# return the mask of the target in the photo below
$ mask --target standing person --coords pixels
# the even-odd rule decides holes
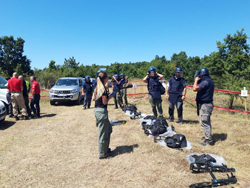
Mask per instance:
[[[120,96],[121,100],[120,98],[122,104],[126,105],[127,106],[128,105],[127,96],[127,89],[122,87],[124,86],[123,85],[128,81],[125,79],[125,75],[126,74],[122,73],[120,75],[120,81],[121,85],[120,88],[121,88],[120,92],[121,98]],[[124,104],[123,101],[123,97],[124,99]]]
[[[119,81],[119,75],[117,74],[116,73],[113,77],[113,93],[115,93],[114,100],[115,105],[115,109],[118,109],[118,105],[117,105],[118,103],[121,108],[122,108],[122,104],[120,98],[121,94],[120,96],[120,85],[121,83]]]
[[[201,68],[197,73],[198,77],[196,77],[194,82],[193,89],[194,92],[197,92],[196,100],[197,106],[197,111],[198,115],[200,114],[201,125],[204,131],[205,135],[206,136],[201,139],[205,141],[200,144],[206,146],[207,144],[211,145],[213,144],[212,135],[211,117],[214,105],[213,104],[214,84],[214,83],[211,78],[210,78],[208,69],[204,68]]]
[[[99,129],[99,137],[98,141],[99,153],[99,159],[104,159],[109,157],[111,153],[111,149],[109,147],[110,142],[110,138],[112,131],[112,126],[108,118],[108,114],[107,105],[109,101],[113,96],[113,94],[109,95],[108,94],[105,85],[108,81],[108,77],[107,73],[103,71],[99,73],[97,80],[96,91],[93,96],[95,99],[95,110],[96,124]]]
[[[31,87],[27,87],[27,84],[25,80],[24,80],[22,75],[21,74],[18,78],[23,84],[23,90],[22,92],[25,103],[26,109],[29,117],[30,115],[31,117],[31,111],[29,105],[29,99],[28,95],[30,88]]]
[[[8,81],[8,87],[11,93],[11,98],[13,109],[13,113],[16,120],[17,121],[19,120],[18,115],[18,106],[21,107],[21,111],[24,118],[24,120],[28,120],[28,116],[25,105],[24,99],[22,94],[21,94],[23,87],[23,83],[18,79],[18,75],[15,71],[13,74],[13,77],[9,80]]]
[[[157,108],[159,113],[159,117],[163,117],[162,102],[161,94],[160,89],[161,85],[160,87],[159,79],[160,81],[163,77],[164,76],[156,72],[156,68],[153,66],[151,66],[148,70],[148,72],[146,76],[143,80],[145,83],[148,83],[149,99],[149,101],[151,105],[154,116],[157,117],[157,113],[156,106]]]
[[[5,85],[6,90],[7,88],[7,92],[6,96],[8,104],[7,103],[8,108],[9,116],[11,119],[14,115],[13,114],[13,109],[11,99],[11,93],[8,87],[8,81]]]
[[[84,105],[83,103],[84,111],[87,107],[90,108],[91,104],[92,93],[93,89],[92,90],[93,86],[93,85],[91,81],[90,80],[90,76],[88,75],[86,76],[85,77],[85,82],[82,87],[82,94],[84,97]]]
[[[166,90],[166,99],[170,100],[169,101],[169,116],[168,120],[171,122],[175,121],[174,120],[174,106],[176,105],[178,116],[178,123],[182,124],[183,122],[183,100],[184,102],[187,89],[186,91],[186,81],[182,76],[183,71],[182,70],[181,68],[177,68],[175,69],[175,73],[168,81],[168,82]]]
[[[37,83],[36,78],[35,76],[31,76],[30,79],[31,84],[32,82],[31,87],[31,101],[30,105],[32,112],[33,110],[33,114],[32,118],[37,117],[41,118],[40,117],[40,104],[39,106],[40,98],[40,86],[38,82]],[[33,106],[36,105],[36,108]]]

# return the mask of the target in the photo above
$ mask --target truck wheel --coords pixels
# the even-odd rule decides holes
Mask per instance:
[[[80,93],[78,97],[78,98],[75,102],[76,105],[80,105],[81,104],[81,100]]]
[[[50,101],[51,106],[52,105],[55,105],[55,102],[54,101]]]

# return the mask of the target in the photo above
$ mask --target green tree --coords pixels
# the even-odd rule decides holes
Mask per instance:
[[[0,38],[0,66],[2,70],[6,75],[11,76],[13,72],[17,70],[19,73],[32,74],[33,72],[30,65],[31,61],[24,55],[23,54],[24,50],[24,45],[25,41],[21,38],[17,38],[16,41],[13,36],[7,37],[9,36],[5,36]]]
[[[249,51],[250,49],[247,43],[248,36],[244,32],[244,28],[240,31],[236,31],[234,35],[229,34],[224,38],[223,42],[217,41],[217,47],[218,51],[212,53],[207,57],[203,60],[203,66],[209,68],[211,74],[215,81],[217,87],[224,89],[240,91],[243,86],[247,86],[249,84],[250,76],[250,63],[249,59],[250,57]],[[233,108],[233,102],[235,97],[239,96],[230,94],[229,108]]]

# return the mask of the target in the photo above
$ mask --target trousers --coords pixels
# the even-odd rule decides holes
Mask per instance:
[[[10,92],[6,94],[6,96],[8,104],[7,103],[9,115],[13,115],[13,109],[11,99],[11,93]]]
[[[106,157],[108,156],[108,152],[110,141],[110,139],[112,131],[112,126],[108,118],[108,110],[105,108],[95,108],[96,126],[98,127],[99,131],[98,141],[99,157]]]
[[[162,103],[162,99],[158,99],[158,100],[153,99],[152,95],[149,94],[148,97],[149,97],[149,101],[151,105],[154,116],[157,117],[157,110],[158,108],[159,116],[159,117],[163,117]]]
[[[178,116],[178,121],[182,121],[183,119],[183,102],[181,98],[177,100],[175,104],[170,102],[169,100],[169,118],[170,120],[174,120],[174,111],[175,105],[176,105]]]
[[[202,104],[200,108],[200,115],[201,127],[203,128],[205,135],[205,139],[209,141],[210,143],[212,140],[212,134],[211,117],[214,105],[212,104],[214,103],[204,103],[206,104]]]
[[[40,116],[40,103],[39,105],[40,101],[40,94],[34,94],[34,98],[32,99],[31,100],[30,106],[32,111],[33,111],[33,113],[39,116]],[[36,108],[34,106],[35,104]]]
[[[84,100],[83,107],[86,108],[86,107],[90,108],[91,104],[91,99],[93,98],[89,97],[91,98],[87,97],[87,95],[84,96]]]
[[[21,109],[22,115],[24,116],[28,116],[26,109],[25,103],[24,100],[22,93],[11,93],[11,100],[13,108],[13,112],[14,116],[18,116],[18,105]]]
[[[120,99],[122,104],[128,105],[127,96],[127,89],[123,88],[125,89],[121,89],[120,92],[120,96],[121,94]],[[124,98],[124,102],[123,100]]]

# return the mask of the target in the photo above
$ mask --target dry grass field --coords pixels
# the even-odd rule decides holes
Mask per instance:
[[[113,152],[113,158],[104,160],[98,160],[98,129],[95,125],[94,108],[84,111],[82,106],[75,106],[68,104],[61,104],[51,107],[47,98],[42,98],[41,103],[41,118],[27,121],[21,121],[16,122],[12,119],[6,118],[6,122],[0,124],[0,187],[119,187],[171,187],[177,188],[186,187],[190,184],[212,180],[208,173],[192,174],[185,156],[192,153],[211,153],[225,157],[228,166],[236,169],[237,184],[224,187],[250,187],[250,141],[249,137],[250,127],[250,121],[245,119],[245,115],[237,113],[233,114],[215,109],[212,118],[214,146],[201,146],[199,138],[204,134],[200,126],[194,103],[187,100],[184,104],[184,115],[185,123],[181,125],[173,123],[177,132],[185,135],[192,145],[192,150],[176,150],[161,146],[153,142],[152,138],[146,137],[139,125],[139,120],[132,120],[120,110],[115,110],[112,101],[108,108],[110,120],[127,120],[127,125],[114,126],[111,138],[111,148]],[[152,113],[147,96],[143,98],[129,98],[129,102],[137,105],[140,112],[147,113]],[[167,117],[168,105],[165,99],[163,103],[165,117]],[[141,92],[146,88],[138,88],[129,90],[130,93]],[[226,178],[226,173],[215,173],[217,178]],[[187,97],[194,98],[194,93],[190,89]]]

